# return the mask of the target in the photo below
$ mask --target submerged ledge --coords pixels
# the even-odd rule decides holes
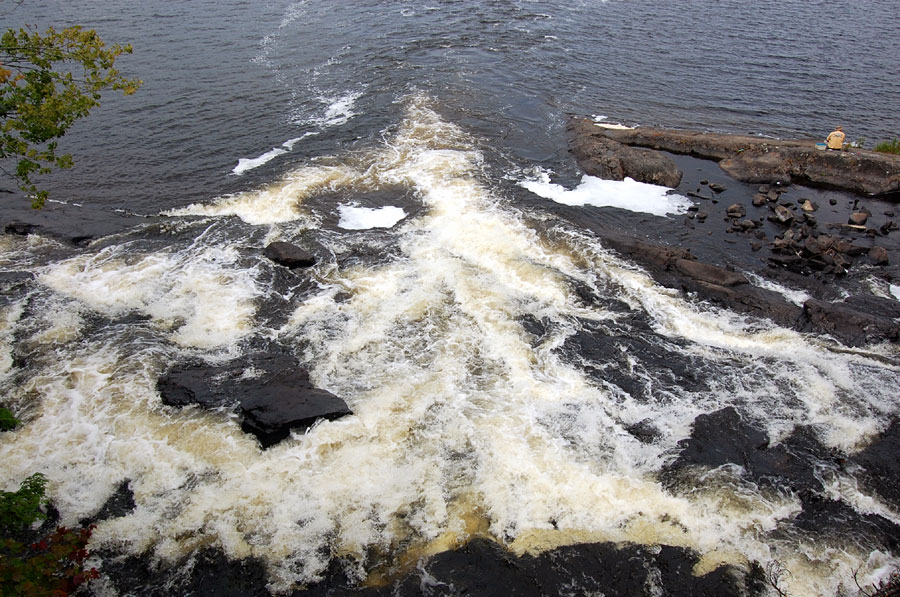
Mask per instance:
[[[661,171],[662,166],[648,168],[644,161],[665,162],[665,156],[660,151],[693,156],[716,161],[724,172],[736,180],[749,183],[796,184],[835,189],[866,195],[885,195],[900,193],[900,156],[859,149],[840,151],[819,150],[815,147],[818,140],[781,140],[749,136],[644,127],[632,128],[608,128],[588,118],[574,118],[568,127],[573,136],[572,151],[581,167],[588,173],[603,178],[622,178],[622,170],[634,170],[624,175],[646,182],[676,187],[681,175],[674,179],[670,168]],[[635,156],[631,147],[645,148],[641,155]]]

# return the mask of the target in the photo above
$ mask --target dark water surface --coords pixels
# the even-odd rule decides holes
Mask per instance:
[[[564,125],[568,114],[601,114],[616,122],[781,136],[820,137],[841,122],[851,140],[864,138],[870,145],[900,132],[899,66],[894,45],[899,26],[895,3],[885,0],[858,2],[682,1],[662,3],[645,1],[489,2],[117,2],[91,3],[31,2],[5,8],[4,24],[81,24],[96,28],[106,40],[133,43],[135,54],[121,59],[122,71],[145,81],[140,93],[127,99],[108,97],[93,117],[78,124],[63,144],[76,154],[78,167],[51,183],[57,199],[110,206],[148,213],[247,188],[308,158],[379,135],[385,125],[399,118],[398,98],[415,91],[433,98],[438,111],[513,159],[571,169],[565,153]],[[228,176],[239,158],[254,158],[289,139],[315,132],[261,172],[241,177]],[[329,106],[343,102],[347,109],[329,113]]]
[[[448,594],[462,586],[501,594],[507,582],[546,594],[719,594],[766,593],[763,570],[786,570],[780,586],[795,595],[831,595],[879,582],[900,564],[900,513],[890,456],[899,432],[897,345],[851,348],[716,308],[654,283],[641,269],[607,251],[591,231],[615,228],[674,243],[691,238],[682,215],[693,201],[647,185],[584,179],[568,153],[565,126],[570,115],[591,115],[602,121],[778,136],[821,137],[837,124],[869,145],[900,133],[898,18],[894,1],[828,2],[644,1],[170,2],[30,2],[2,7],[3,23],[95,27],[106,41],[132,42],[135,54],[119,59],[122,72],[145,82],[132,98],[110,97],[62,141],[77,167],[46,178],[52,201],[43,212],[31,212],[25,198],[3,197],[0,221],[22,220],[42,226],[29,236],[0,234],[0,400],[27,424],[0,437],[0,488],[12,488],[35,469],[46,474],[64,525],[102,516],[92,543],[97,565],[115,576],[94,586],[98,594],[187,594],[211,577],[247,574],[252,591],[282,593],[340,576],[340,587],[401,587],[398,594]],[[156,381],[188,362],[239,373],[242,387],[261,376],[251,360],[264,351],[299,365],[316,385],[343,398],[353,413],[263,450],[230,409],[176,408],[163,404]],[[292,272],[262,257],[263,247],[276,240],[293,241],[316,255],[316,267]],[[708,220],[721,219],[726,199],[756,192],[686,158],[678,158],[692,187],[703,177],[731,186]],[[822,225],[843,221],[846,195],[792,188],[789,199],[814,198]],[[888,301],[900,293],[895,282],[860,265],[853,284]],[[693,245],[700,257],[715,262],[737,237],[716,232]],[[800,305],[809,294],[753,278]],[[752,270],[758,255],[744,249],[731,264]],[[872,201],[873,219],[880,226],[892,206]]]

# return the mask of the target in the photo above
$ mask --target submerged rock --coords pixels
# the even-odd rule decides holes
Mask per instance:
[[[352,413],[344,401],[327,391],[314,387],[306,371],[300,368],[294,359],[286,355],[258,353],[219,367],[200,362],[187,363],[176,367],[158,380],[157,387],[164,404],[179,407],[196,405],[207,408],[235,408],[242,416],[242,429],[256,436],[265,449],[289,436],[291,429],[304,431],[320,419],[333,420]]]
[[[280,241],[269,244],[264,250],[264,256],[277,263],[290,268],[307,267],[313,266],[317,261],[315,256],[311,253],[291,243]]]

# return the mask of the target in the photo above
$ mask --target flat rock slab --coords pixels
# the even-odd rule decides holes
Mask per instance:
[[[234,408],[242,417],[242,430],[256,436],[265,449],[288,437],[291,430],[306,430],[320,419],[333,420],[352,413],[344,401],[325,390],[314,387],[306,371],[299,367],[295,359],[287,355],[257,353],[224,365],[216,366],[201,362],[193,362],[179,365],[158,380],[157,387],[164,404],[179,407],[194,405],[206,408]]]
[[[813,299],[804,302],[804,310],[813,329],[829,334],[850,345],[860,346],[872,341],[886,341],[895,342],[900,341],[900,323],[890,315],[884,315],[887,308],[893,307],[894,300],[883,299],[883,308],[873,305],[875,301],[869,300],[862,302],[847,301],[834,303]],[[872,299],[878,297],[866,297]]]
[[[900,192],[900,156],[859,149],[832,151],[815,149],[817,140],[782,140],[740,135],[733,135],[643,127],[630,129],[607,128],[587,118],[579,118],[572,121],[569,128],[574,137],[573,150],[580,165],[603,153],[591,154],[590,147],[604,148],[615,147],[602,143],[597,139],[607,139],[626,146],[647,148],[715,160],[725,172],[737,180],[753,183],[795,183],[813,186],[839,189],[861,194],[881,195]]]
[[[900,461],[897,457],[900,452],[900,420],[895,419],[884,432],[864,449],[853,456],[850,460],[855,464],[862,467],[867,473],[862,484],[872,489],[884,500],[896,509],[900,507]]]

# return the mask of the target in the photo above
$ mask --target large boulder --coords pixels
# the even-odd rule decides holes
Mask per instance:
[[[627,177],[640,182],[675,188],[681,182],[682,173],[671,158],[660,152],[648,149],[633,148],[602,136],[585,136],[577,138],[572,150],[581,168],[586,174],[609,180],[623,180]]]
[[[277,241],[268,245],[263,252],[264,256],[281,265],[291,268],[304,268],[314,266],[317,260],[315,256],[311,253],[291,243],[282,241]]]
[[[292,429],[305,431],[320,419],[332,420],[352,414],[345,402],[328,391],[314,387],[305,371],[299,370],[276,370],[264,373],[264,384],[258,387],[251,393],[247,393],[240,399],[240,409],[243,416],[242,429],[255,435],[265,448],[286,438]]]
[[[242,429],[257,436],[264,449],[288,437],[291,430],[304,431],[320,419],[333,420],[352,413],[344,401],[325,390],[317,388],[312,384],[306,371],[299,367],[295,359],[287,355],[256,353],[234,362],[223,365],[210,365],[203,362],[190,362],[177,366],[158,380],[157,387],[164,404],[177,407],[193,405],[211,409],[222,408],[234,408],[242,417]]]

